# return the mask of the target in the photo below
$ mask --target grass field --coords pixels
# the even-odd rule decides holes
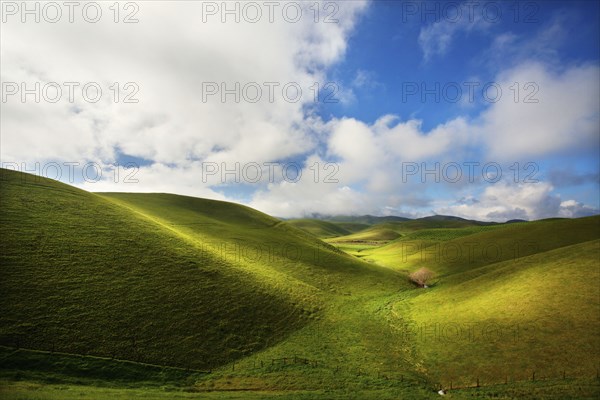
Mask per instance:
[[[313,220],[281,221],[241,205],[166,194],[88,193],[54,181],[0,169],[0,291],[0,397],[8,399],[164,399],[168,398],[405,399],[439,398],[436,389],[453,386],[448,398],[596,398],[600,393],[597,371],[600,361],[600,273],[600,217],[494,225],[445,217],[416,220],[373,220],[368,218],[318,223]],[[438,274],[435,286],[421,290],[409,282],[407,274],[424,265]],[[453,389],[476,384],[477,378],[484,387]]]
[[[319,238],[326,238],[349,235],[352,231],[347,229],[339,224],[325,221],[310,219],[296,219],[294,220],[285,221],[289,224],[297,228],[305,231]]]

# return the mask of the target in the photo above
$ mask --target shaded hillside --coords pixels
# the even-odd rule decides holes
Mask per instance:
[[[291,332],[307,323],[320,307],[315,290],[305,285],[297,290],[301,295],[290,294],[287,289],[276,290],[252,271],[244,269],[207,243],[189,240],[175,230],[99,196],[51,180],[0,169],[0,244],[2,251],[0,258],[0,345],[114,357],[167,365],[207,368],[226,363],[281,340]],[[274,219],[247,208],[228,204],[227,212],[218,216],[228,223],[238,221],[246,227],[267,227],[279,223]],[[204,212],[214,215],[214,203],[206,202]],[[295,237],[289,234],[285,239],[292,242]]]

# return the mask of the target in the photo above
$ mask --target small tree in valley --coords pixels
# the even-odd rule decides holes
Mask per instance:
[[[411,281],[421,287],[426,287],[427,283],[435,277],[435,273],[427,268],[423,267],[418,270],[410,274],[409,277]]]

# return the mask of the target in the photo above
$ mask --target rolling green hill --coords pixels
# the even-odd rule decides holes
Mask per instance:
[[[0,397],[11,399],[114,398],[239,398],[414,399],[437,398],[436,385],[498,384],[508,380],[510,384],[475,393],[473,388],[449,392],[451,398],[528,396],[554,398],[596,398],[600,390],[594,373],[600,364],[599,320],[600,308],[600,217],[492,224],[440,216],[415,220],[380,221],[367,227],[361,222],[318,223],[312,220],[282,221],[238,204],[167,194],[89,193],[54,181],[0,169]],[[433,288],[419,289],[409,282],[407,274],[425,265],[440,276]],[[564,373],[577,381],[514,383],[531,377],[556,379]],[[345,234],[322,241],[316,235]]]
[[[449,276],[431,290],[421,291],[410,299],[411,318],[414,324],[410,331],[418,344],[431,373],[444,382],[453,381],[455,385],[474,384],[478,378],[483,383],[500,383],[504,380],[529,380],[535,372],[538,379],[561,376],[564,370],[568,376],[593,375],[600,362],[600,319],[600,300],[598,290],[600,283],[600,240],[591,240],[511,260],[499,262]],[[408,305],[400,302],[399,311]]]
[[[231,203],[167,194],[102,193],[98,195],[119,206],[169,229],[192,243],[198,243],[239,268],[252,273],[263,283],[269,283],[272,290],[278,290],[287,294],[294,293],[301,299],[311,293],[319,295],[320,291],[338,290],[340,286],[351,285],[368,288],[369,284],[389,276],[391,271],[359,262],[347,254],[286,222],[281,221],[246,207]]]
[[[335,238],[329,242],[333,243],[374,242],[387,242],[399,238],[401,235],[394,229],[387,226],[391,224],[378,224],[353,234]]]
[[[425,266],[438,274],[439,282],[432,288],[409,291],[392,308],[392,314],[402,315],[403,320],[408,312],[413,325],[405,333],[415,341],[431,374],[441,381],[458,385],[475,384],[477,378],[486,383],[499,383],[504,380],[528,379],[536,371],[538,378],[559,376],[564,370],[570,376],[594,372],[600,362],[600,322],[595,316],[600,315],[600,268],[600,216],[575,219],[554,219],[529,222],[446,229],[423,229],[408,234],[384,246],[363,249],[360,254],[363,258],[407,273]]]
[[[417,231],[381,247],[364,250],[364,256],[375,262],[401,269],[415,269],[425,265],[443,275],[455,273],[497,262],[515,259],[598,238],[600,234],[599,217],[588,217],[573,220],[567,219],[542,220],[533,222],[504,224],[485,226],[475,226],[457,229],[429,229]]]
[[[355,233],[363,230],[369,228],[370,225],[366,224],[349,222],[336,222],[336,225],[339,226],[343,228],[351,234],[351,233]]]
[[[332,222],[337,223],[356,223],[366,225],[374,225],[379,223],[390,222],[400,222],[409,221],[409,218],[394,216],[380,216],[382,217],[367,215],[360,216],[336,216],[322,217],[321,219]]]
[[[296,219],[285,221],[289,224],[314,235],[320,238],[327,238],[347,235],[351,233],[351,231],[340,225],[325,221],[312,219]]]
[[[322,239],[331,238],[348,235],[361,231],[370,227],[371,225],[362,223],[348,222],[333,222],[316,219],[296,219],[285,221],[295,227],[296,227]]]
[[[484,226],[497,225],[497,223],[491,223],[465,219],[451,216],[436,215],[407,221],[401,223],[402,229],[407,230],[436,229],[459,228],[474,226]]]
[[[488,223],[447,216],[436,215],[412,220],[404,218],[394,220],[387,217],[380,217],[390,219],[382,222],[377,222],[361,230],[348,235],[329,238],[329,242],[345,250],[352,248],[363,248],[356,246],[362,242],[365,244],[375,244],[379,245],[385,242],[400,240],[404,241],[419,236],[437,236],[442,235],[446,236],[463,235],[467,235],[489,227],[502,226],[502,224],[492,223]]]
[[[166,365],[200,368],[213,368],[274,344],[309,322],[317,315],[323,304],[321,292],[344,281],[369,283],[369,274],[376,277],[376,273],[361,268],[361,264],[301,231],[264,214],[239,205],[172,195],[96,195],[50,180],[7,170],[0,170],[1,189],[0,244],[3,250],[0,260],[0,345],[112,357]]]
[[[0,258],[0,345],[112,357],[166,365],[202,368],[209,368],[225,363],[272,344],[308,322],[320,306],[313,289],[304,287],[302,298],[290,296],[287,292],[273,290],[250,271],[241,268],[209,247],[192,241],[169,227],[118,205],[104,197],[82,191],[57,182],[1,169]],[[277,223],[272,218],[241,208],[237,216],[251,227]]]

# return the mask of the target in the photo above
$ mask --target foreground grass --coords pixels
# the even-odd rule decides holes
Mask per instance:
[[[161,387],[179,388],[190,387],[198,380],[210,372],[161,366],[123,360],[59,353],[53,353],[35,350],[13,349],[5,347],[0,347],[0,379],[13,380],[30,380],[47,383],[81,384],[106,386]]]
[[[592,378],[581,378],[553,379],[533,382],[531,381],[509,382],[508,384],[501,384],[482,387],[451,390],[447,393],[447,398],[458,399],[486,398],[505,399],[534,399],[538,400],[551,399],[572,400],[591,399],[598,399],[600,396],[600,380],[594,377]]]
[[[83,399],[106,400],[122,400],[139,399],[150,400],[183,399],[279,399],[302,400],[314,399],[331,400],[358,399],[362,400],[427,399],[437,399],[441,398],[436,392],[413,389],[399,388],[352,390],[270,391],[253,390],[231,391],[185,391],[168,388],[120,388],[65,384],[44,384],[28,381],[10,381],[0,380],[0,395],[3,400],[78,400]],[[600,383],[597,378],[553,380],[531,382],[519,382],[475,388],[449,390],[444,398],[455,399],[533,399],[537,400],[552,399],[570,400],[597,399],[600,394]]]
[[[135,399],[154,400],[177,399],[218,399],[223,400],[246,399],[252,400],[269,399],[279,399],[302,400],[315,399],[334,400],[357,399],[373,399],[389,400],[401,398],[410,399],[437,398],[432,394],[411,396],[404,391],[390,390],[369,390],[356,392],[346,391],[319,390],[309,391],[228,391],[186,392],[155,389],[123,389],[68,385],[42,385],[31,382],[0,382],[0,396],[6,400],[78,400],[83,399],[106,400],[126,400]]]
[[[88,356],[49,353],[27,350],[15,350],[3,348],[0,357],[0,398],[14,399],[92,398],[96,399],[123,398],[259,398],[269,397],[299,399],[310,398],[398,398],[425,398],[435,392],[426,382],[418,382],[406,379],[402,380],[370,376],[366,369],[359,376],[354,371],[346,369],[334,372],[323,363],[317,366],[297,364],[265,363],[263,367],[251,368],[247,365],[237,365],[234,371],[219,371],[212,374]]]

